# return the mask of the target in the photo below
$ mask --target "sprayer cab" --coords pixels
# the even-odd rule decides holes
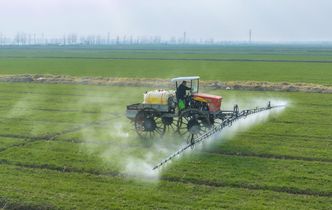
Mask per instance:
[[[190,94],[198,93],[199,89],[199,81],[200,77],[198,76],[190,76],[188,77],[179,77],[171,79],[172,80],[170,81],[175,83],[176,91],[180,85],[183,81],[186,81],[189,88],[191,88]]]
[[[200,109],[203,110],[213,112],[217,112],[221,110],[221,106],[222,98],[221,96],[211,95],[212,94],[199,93],[199,81],[200,77],[198,76],[191,76],[189,77],[180,77],[174,78],[170,81],[175,82],[176,90],[178,90],[179,85],[184,81],[186,81],[187,86],[191,89],[189,93],[187,95],[188,100],[187,101],[187,106]]]

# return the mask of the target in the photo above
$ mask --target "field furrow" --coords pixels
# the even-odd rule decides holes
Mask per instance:
[[[231,156],[250,157],[261,158],[268,159],[272,159],[291,160],[312,161],[317,162],[323,162],[332,163],[332,159],[324,158],[304,157],[298,156],[280,155],[276,154],[260,153],[249,152],[235,151],[210,151],[205,153],[213,154],[217,154]]]

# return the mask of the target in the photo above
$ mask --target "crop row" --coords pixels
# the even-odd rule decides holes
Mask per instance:
[[[293,193],[308,192],[316,193],[318,195],[330,195],[329,186],[331,182],[329,175],[324,172],[332,170],[330,162],[327,163],[315,161],[315,162],[299,160],[288,160],[259,158],[247,156],[243,157],[239,156],[220,155],[205,153],[194,154],[170,165],[161,178],[170,177],[181,179],[198,180],[208,183],[227,183],[230,185],[252,185],[257,188],[259,186],[273,190],[278,188],[283,189],[296,189]],[[2,153],[3,160],[7,160],[18,164],[27,165],[44,166],[52,168],[66,169],[78,172],[77,169],[84,170],[80,172],[96,171],[99,173],[106,174],[121,170],[122,159],[118,150],[119,155],[110,154],[111,159],[107,162],[103,162],[98,155],[102,148],[96,148],[91,156],[81,152],[83,147],[76,144],[52,141],[50,142],[38,142],[18,148],[12,148]],[[142,152],[142,150],[123,148],[122,155],[129,153],[134,157],[135,153]],[[108,151],[112,146],[103,149]],[[29,154],[29,159],[24,158]],[[283,169],[283,173],[277,173]],[[114,149],[119,149],[116,145]]]
[[[313,190],[306,187],[304,188],[292,185],[268,185],[270,184],[263,185],[255,183],[245,182],[232,181],[225,179],[222,181],[198,178],[191,176],[186,176],[186,174],[182,174],[182,176],[177,176],[166,174],[162,175],[161,180],[180,183],[188,183],[198,185],[217,187],[223,187],[240,188],[252,190],[266,190],[276,192],[280,192],[292,194],[321,196],[328,197],[332,197],[332,191]],[[62,172],[71,172],[88,174],[95,175],[101,175],[115,177],[121,177],[125,178],[127,174],[122,174],[117,171],[108,170],[104,171],[99,170],[95,168],[89,168],[91,169],[70,166],[66,165],[62,166],[58,166],[53,164],[44,164],[28,163],[13,161],[9,161],[1,158],[0,163],[1,164],[16,166],[34,169],[44,169],[57,171]]]
[[[129,181],[120,177],[113,177],[98,175],[92,175],[81,173],[65,173],[57,171],[40,169],[32,169],[13,166],[7,166],[3,165],[0,169],[0,174],[3,179],[6,179],[6,184],[3,182],[0,183],[1,190],[0,197],[4,196],[9,200],[19,200],[23,203],[35,204],[44,204],[44,206],[54,206],[58,208],[142,208],[189,208],[193,205],[197,208],[254,208],[273,205],[277,208],[299,208],[303,207],[310,208],[328,208],[331,199],[327,197],[308,196],[284,194],[261,190],[251,190],[239,188],[219,187],[218,188],[204,185],[195,185],[178,182],[161,181],[159,184],[142,183]],[[10,186],[15,186],[16,190],[12,190]],[[305,202],[310,199],[309,203]]]
[[[23,74],[27,72],[37,74],[49,74],[87,76],[145,77],[151,77],[155,78],[182,75],[190,75],[195,74],[200,75],[203,79],[234,80],[249,80],[291,82],[306,82],[320,84],[331,84],[331,63],[299,63],[305,61],[316,61],[327,62],[331,61],[331,51],[309,51],[302,49],[290,49],[286,52],[280,48],[277,50],[272,49],[266,50],[266,47],[250,48],[240,47],[221,49],[198,49],[195,47],[189,47],[185,50],[179,49],[128,49],[115,51],[111,49],[95,49],[91,52],[85,49],[76,50],[68,49],[63,49],[53,52],[54,49],[26,49],[22,52],[10,49],[0,49],[0,66],[2,74]],[[287,61],[290,63],[271,63],[263,61]]]
[[[13,59],[0,59],[1,74],[23,74],[27,72],[34,74],[51,74],[64,75],[68,74],[78,76],[133,77],[166,78],[170,75],[176,76],[180,74],[183,75],[200,75],[203,79],[210,80],[235,81],[236,80],[249,81],[292,82],[302,82],[320,84],[331,84],[332,74],[330,70],[332,64],[328,63],[279,63],[257,62],[232,62],[171,60],[113,60],[65,59],[45,59],[35,58]]]
[[[1,160],[0,175],[6,184],[0,183],[1,190],[0,196],[15,203],[20,199],[25,206],[27,201],[53,206],[72,208],[86,206],[97,206],[101,208],[143,206],[153,206],[157,202],[158,208],[191,206],[193,201],[198,208],[211,208],[258,207],[273,205],[282,208],[303,208],[305,201],[310,201],[309,208],[319,207],[328,209],[328,204],[331,200],[331,158],[329,120],[322,117],[323,112],[328,119],[330,106],[323,106],[331,103],[331,96],[319,94],[265,93],[233,91],[229,92],[211,91],[218,94],[222,93],[225,99],[233,94],[240,99],[279,97],[292,100],[293,104],[279,115],[273,115],[265,123],[254,126],[248,131],[239,131],[235,137],[222,137],[200,152],[196,150],[171,164],[162,170],[159,184],[149,184],[131,181],[131,177],[126,173],[127,158],[136,158],[141,160],[148,154],[153,153],[158,145],[172,144],[176,140],[169,139],[159,140],[148,145],[137,139],[132,126],[123,115],[104,114],[105,109],[112,113],[123,113],[126,104],[142,100],[142,89],[123,88],[131,94],[126,96],[117,87],[93,87],[89,94],[101,90],[101,94],[111,93],[110,98],[105,101],[92,96],[87,104],[88,108],[82,111],[100,111],[100,113],[64,112],[67,110],[82,110],[75,100],[80,101],[80,96],[66,96],[52,97],[51,93],[56,93],[56,86],[62,92],[74,92],[71,85],[51,86],[50,96],[44,100],[30,101],[33,105],[26,108],[27,114],[16,112],[25,108],[16,103],[21,99],[21,94],[13,94],[0,110],[5,115],[12,106],[7,105],[16,104],[15,115],[1,118],[3,126],[0,130]],[[154,154],[151,164],[164,157],[164,153]],[[31,135],[32,125],[37,125],[38,135]],[[42,88],[47,89],[48,85],[32,85],[34,89]],[[18,90],[27,87],[13,84]],[[257,105],[249,102],[248,107]],[[42,139],[32,139],[32,137],[42,137]],[[116,103],[115,107],[107,105]],[[43,183],[37,183],[41,178]],[[54,121],[47,124],[47,120]],[[61,121],[69,123],[55,123]],[[100,199],[104,202],[96,203]]]
[[[280,58],[284,57],[289,59],[307,57],[319,59],[328,58],[332,55],[330,46],[313,46],[276,45],[254,46],[233,45],[215,46],[210,46],[188,45],[184,46],[168,45],[132,45],[126,46],[122,45],[120,46],[103,46],[92,48],[90,47],[86,48],[59,47],[45,48],[41,47],[29,48],[22,47],[18,48],[1,48],[0,53],[0,58],[9,57],[79,57],[100,57],[102,58],[116,56],[128,57],[133,56],[138,57],[149,57],[153,56],[162,57],[177,57],[181,58],[194,57],[202,58],[207,57],[213,57],[218,58],[222,57],[251,58],[261,58],[261,56],[271,58]]]

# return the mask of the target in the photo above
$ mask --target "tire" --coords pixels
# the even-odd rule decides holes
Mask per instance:
[[[201,111],[197,109],[191,109],[191,108],[185,110],[181,112],[177,125],[177,133],[186,140],[188,144],[194,144],[194,142],[195,138],[203,134],[209,130],[210,128],[210,124],[209,115],[208,115]]]
[[[165,127],[160,116],[159,112],[153,109],[144,109],[140,111],[136,114],[135,121],[135,129],[138,135],[143,139],[151,139],[161,137],[164,135],[165,131]]]

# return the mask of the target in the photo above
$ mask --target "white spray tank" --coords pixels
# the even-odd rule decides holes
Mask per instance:
[[[167,105],[168,103],[168,99],[175,96],[175,91],[157,90],[152,90],[154,91],[149,91],[144,94],[144,99],[143,104],[156,104]]]

